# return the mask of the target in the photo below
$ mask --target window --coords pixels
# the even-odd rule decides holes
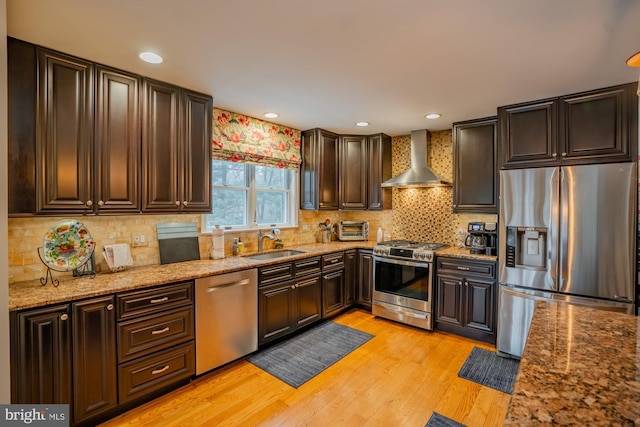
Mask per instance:
[[[212,214],[205,215],[205,224],[204,231],[209,232],[217,225],[225,229],[243,229],[292,226],[297,225],[297,174],[295,170],[216,160],[212,161],[212,201],[213,209]]]

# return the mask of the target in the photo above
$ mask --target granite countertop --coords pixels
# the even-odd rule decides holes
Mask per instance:
[[[436,256],[443,256],[461,258],[474,259],[486,261],[496,261],[498,256],[494,256],[479,254],[471,254],[469,248],[460,248],[456,246],[451,246],[436,252]]]
[[[635,316],[556,302],[541,301],[537,304],[504,426],[556,425],[597,426],[640,425],[640,337],[638,333],[639,318]]]
[[[158,285],[258,267],[356,248],[372,248],[375,242],[365,241],[355,241],[353,242],[336,242],[286,247],[287,250],[299,250],[305,253],[268,260],[254,260],[247,258],[250,254],[217,260],[208,259],[170,264],[135,267],[116,273],[100,273],[93,279],[86,276],[77,278],[67,277],[61,278],[58,288],[50,284],[44,286],[37,280],[9,284],[9,310],[13,311],[59,303]]]

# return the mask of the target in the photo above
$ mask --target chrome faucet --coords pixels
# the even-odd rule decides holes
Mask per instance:
[[[263,238],[267,238],[271,240],[275,240],[277,238],[273,235],[274,234],[268,233],[263,234],[261,230],[259,230],[258,235],[258,252],[262,252],[263,250]]]

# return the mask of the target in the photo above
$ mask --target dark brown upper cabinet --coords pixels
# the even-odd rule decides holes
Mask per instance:
[[[39,82],[36,133],[36,185],[37,190],[36,209],[37,213],[77,212],[81,213],[93,209],[92,190],[93,176],[92,172],[94,120],[94,65],[90,62],[38,47],[37,52]]]
[[[486,118],[455,123],[453,125],[453,158],[454,168],[453,203],[453,213],[497,213],[497,170],[496,166],[497,150],[496,125],[497,117]]]
[[[143,212],[205,212],[211,212],[210,178],[211,162],[211,120],[212,100],[210,96],[184,90],[176,86],[145,78],[143,85],[143,128],[142,132]]]
[[[339,208],[342,210],[365,210],[367,207],[367,186],[368,176],[367,172],[368,150],[368,140],[366,136],[355,136],[343,135],[339,137],[340,153],[340,187]]]
[[[95,188],[96,212],[138,212],[140,208],[140,133],[139,97],[141,77],[103,66],[97,66],[95,153]]]
[[[337,134],[320,129],[313,129],[302,132],[301,139],[302,161],[300,179],[300,209],[323,210],[337,210],[339,206],[339,188],[338,184],[339,160],[339,138]]]
[[[501,157],[504,169],[594,163],[634,161],[637,156],[638,124],[638,103],[636,93],[637,82],[570,95],[498,108],[498,116]]]
[[[329,210],[376,210],[389,209],[391,205],[391,190],[382,188],[380,183],[391,177],[391,138],[383,133],[369,136],[351,135],[339,135],[320,129],[313,129],[302,132],[302,161],[300,180],[300,209]]]

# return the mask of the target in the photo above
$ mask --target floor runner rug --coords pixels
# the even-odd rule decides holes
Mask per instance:
[[[471,353],[458,373],[459,377],[490,387],[508,394],[512,393],[519,365],[519,361],[498,356],[496,352],[483,349],[475,346]]]
[[[466,427],[465,425],[455,421],[434,411],[432,415],[425,426],[426,427]]]
[[[287,340],[274,345],[251,356],[246,360],[293,387],[297,388],[357,348],[371,339],[373,335],[330,321],[319,325]]]

